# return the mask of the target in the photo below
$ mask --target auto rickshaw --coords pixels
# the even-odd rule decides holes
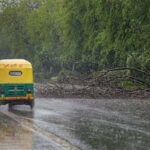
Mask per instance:
[[[34,106],[34,95],[33,76],[33,71],[31,63],[26,60],[22,59],[3,59],[5,60],[0,60],[0,105],[3,105],[8,104],[9,108],[10,109],[11,109],[13,105],[24,105],[22,104],[29,105],[31,108],[31,110]]]

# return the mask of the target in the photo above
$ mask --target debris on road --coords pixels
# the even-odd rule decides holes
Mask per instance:
[[[35,86],[36,90],[36,94],[39,96],[59,98],[72,98],[70,97],[79,98],[149,98],[150,94],[150,89],[143,89],[127,90],[119,88],[105,87],[95,87],[87,85],[87,86],[80,85],[62,84],[55,84],[49,83],[45,84],[37,83]]]

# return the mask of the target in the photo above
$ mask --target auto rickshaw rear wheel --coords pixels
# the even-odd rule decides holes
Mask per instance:
[[[30,108],[33,109],[34,107],[34,100],[32,100],[29,105],[30,105]]]
[[[9,105],[8,103],[8,109],[11,110],[12,110],[13,106],[14,105],[10,103]]]

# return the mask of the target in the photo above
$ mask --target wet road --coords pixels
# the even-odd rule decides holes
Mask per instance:
[[[32,112],[28,106],[16,106],[12,111],[8,111],[7,106],[0,106],[0,150],[68,150],[150,150],[150,100],[123,100],[119,99],[111,100],[104,99],[96,100],[70,99],[51,99],[37,98],[35,108]]]

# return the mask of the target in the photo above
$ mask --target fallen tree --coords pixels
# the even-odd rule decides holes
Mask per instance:
[[[85,98],[83,97],[90,98],[96,98],[103,97],[110,98],[121,97],[144,98],[148,98],[150,95],[150,83],[144,80],[137,77],[131,76],[126,73],[126,70],[133,70],[142,73],[146,78],[150,77],[150,75],[147,73],[141,70],[132,68],[114,68],[116,69],[111,69],[102,71],[95,75],[93,74],[86,77],[81,77],[67,76],[62,80],[58,82],[50,82],[46,84],[37,84],[36,88],[37,88],[38,93],[41,95],[53,97],[74,97]],[[136,88],[132,89],[126,89],[120,86],[120,84],[124,81],[129,81],[136,85]],[[142,84],[142,89],[141,87]]]

